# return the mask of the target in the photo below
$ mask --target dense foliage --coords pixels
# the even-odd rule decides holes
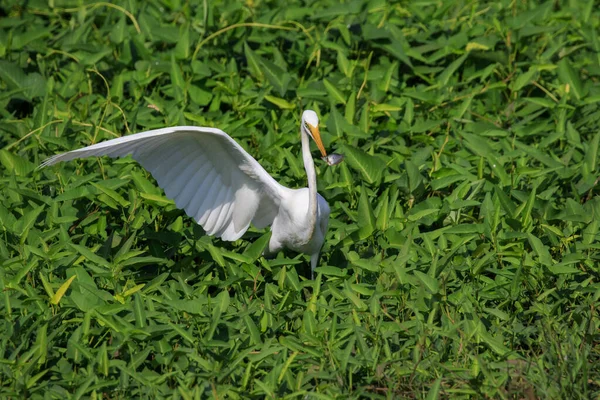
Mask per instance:
[[[364,397],[597,398],[600,394],[599,268],[600,12],[594,0],[553,2],[521,1],[478,2],[410,1],[391,4],[383,0],[315,1],[203,1],[156,0],[108,2],[9,0],[0,5],[0,398],[163,398]],[[156,187],[152,177],[133,160],[86,159],[39,170],[34,167],[50,155],[135,132],[171,125],[218,126],[233,136],[281,183],[293,187],[306,186],[298,135],[300,113],[307,108],[318,110],[326,147],[346,155],[346,162],[331,168],[318,160],[319,188],[333,210],[317,279],[307,280],[308,258],[289,253],[268,261],[260,256],[269,233],[252,228],[242,240],[230,243],[209,237]]]

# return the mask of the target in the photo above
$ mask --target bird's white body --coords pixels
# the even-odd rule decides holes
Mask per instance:
[[[319,252],[323,243],[327,229],[330,210],[327,202],[321,195],[317,194],[317,223],[312,232],[307,220],[310,193],[308,188],[295,189],[291,191],[291,195],[284,198],[278,214],[275,218],[271,227],[272,235],[269,244],[268,252],[273,254],[284,248],[288,248],[297,252],[309,254],[314,254]]]
[[[293,189],[282,186],[271,177],[254,158],[222,130],[216,128],[185,126],[158,129],[118,138],[54,156],[45,161],[42,166],[52,165],[59,162],[92,156],[122,157],[130,155],[152,174],[169,198],[205,229],[206,233],[230,241],[239,239],[246,231],[251,223],[260,228],[270,225],[272,233],[268,249],[268,253],[275,253],[281,249],[286,248],[311,255],[311,270],[316,267],[326,232],[330,210],[328,204],[316,191],[316,176],[309,145],[309,136],[316,141],[322,154],[326,155],[320,138],[316,113],[307,109],[303,114],[301,132],[303,157],[309,184],[309,188]]]

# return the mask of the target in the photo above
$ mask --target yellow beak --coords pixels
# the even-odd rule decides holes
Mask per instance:
[[[322,141],[319,129],[318,127],[315,127],[309,124],[308,125],[312,134],[312,136],[323,157],[327,157],[327,154],[323,144]]]

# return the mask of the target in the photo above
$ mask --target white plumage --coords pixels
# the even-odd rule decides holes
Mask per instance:
[[[315,270],[326,231],[330,209],[327,203],[316,191],[316,177],[313,160],[310,152],[309,137],[315,141],[323,156],[327,156],[320,138],[317,115],[314,111],[308,110],[303,113],[301,131],[303,160],[308,179],[308,188],[292,189],[282,186],[269,175],[260,164],[226,133],[218,128],[182,126],[153,130],[110,140],[51,157],[42,163],[43,167],[70,160],[92,156],[122,157],[130,155],[152,174],[167,196],[175,201],[176,206],[202,226],[208,235],[214,235],[228,241],[237,240],[245,233],[251,223],[260,228],[270,225],[272,232],[268,252],[275,253],[284,247],[311,255],[311,271]]]

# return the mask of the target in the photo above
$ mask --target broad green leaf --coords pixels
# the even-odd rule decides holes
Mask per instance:
[[[549,251],[547,247],[543,245],[542,241],[537,237],[530,233],[528,233],[528,239],[531,246],[534,250],[537,255],[538,259],[540,263],[545,266],[552,266],[552,259],[550,255]]]
[[[97,255],[84,246],[77,245],[69,242],[69,246],[83,256],[86,261],[90,261],[98,265],[106,268],[110,268],[110,263],[103,258]]]
[[[256,261],[261,255],[266,248],[267,244],[268,244],[272,233],[268,232],[253,241],[246,249],[243,254],[248,257],[253,261]]]
[[[488,164],[493,174],[499,178],[502,186],[508,186],[511,182],[509,175],[505,172],[503,164],[500,161],[496,156],[494,151],[484,139],[475,135],[464,133],[461,134],[466,138],[465,145],[475,154],[482,157]]]
[[[275,105],[281,109],[294,109],[296,106],[294,104],[287,101],[281,98],[273,96],[267,95],[265,95],[265,99],[271,103]]]
[[[183,74],[180,67],[176,61],[174,53],[171,57],[170,69],[170,73],[173,97],[179,102],[183,101],[184,97],[185,89],[185,83],[184,79]]]
[[[190,51],[190,25],[186,23],[180,26],[180,28],[177,43],[174,50],[175,58],[180,60],[184,60],[189,58],[191,54]]]
[[[396,112],[401,111],[402,107],[396,105],[381,103],[382,104],[377,104],[372,107],[372,112],[375,113],[381,112],[385,113],[390,112]]]
[[[338,51],[337,54],[337,64],[338,68],[346,77],[350,77],[352,75],[352,71],[349,60],[346,56],[342,51]]]
[[[329,94],[330,99],[333,103],[337,103],[346,104],[346,98],[344,94],[340,91],[338,87],[337,87],[326,79],[323,79],[323,83],[326,89]]]
[[[330,266],[322,266],[324,267],[320,267],[316,268],[315,272],[320,273],[321,273],[326,276],[331,276],[342,277],[347,275],[347,272],[344,270],[336,267]]]
[[[0,161],[5,168],[9,171],[14,172],[18,176],[24,176],[28,174],[35,169],[35,165],[29,161],[21,157],[6,150],[2,149],[0,152]]]
[[[575,69],[568,58],[565,57],[558,62],[558,76],[562,84],[568,85],[568,91],[574,94],[575,98],[579,100],[584,96],[583,87],[580,78],[578,70]]]
[[[190,84],[188,89],[188,93],[193,103],[199,106],[204,106],[209,105],[213,97],[212,93],[203,89],[196,85]]]
[[[358,215],[359,237],[362,240],[370,237],[373,232],[375,228],[375,219],[370,201],[366,193],[366,189],[362,189],[360,195],[358,205]]]
[[[549,271],[553,274],[558,275],[567,274],[572,275],[576,275],[581,274],[582,271],[575,267],[567,265],[551,265],[547,267]]]
[[[451,78],[456,72],[460,66],[464,63],[470,53],[466,53],[454,61],[441,73],[439,75],[437,79],[441,86],[446,86]]]
[[[261,59],[262,71],[269,82],[273,87],[277,93],[280,97],[284,97],[288,89],[288,87],[291,81],[291,75],[279,66],[265,59]]]
[[[353,124],[356,112],[356,94],[355,92],[351,92],[348,98],[346,103],[345,112],[344,116],[347,123],[349,124]]]
[[[149,201],[157,204],[163,206],[169,205],[173,205],[175,204],[173,200],[169,199],[168,198],[161,195],[141,192],[139,196]]]
[[[66,281],[61,285],[54,295],[50,300],[51,304],[58,305],[73,281],[76,277],[77,276],[73,275]]]
[[[345,144],[342,148],[342,154],[344,155],[344,159],[353,169],[357,170],[368,183],[375,183],[380,180],[386,167],[384,162],[376,156],[372,156],[360,150]]]
[[[109,35],[110,40],[114,43],[119,44],[123,42],[125,38],[126,30],[126,19],[125,15],[121,15],[114,27],[111,31]]]
[[[48,339],[47,332],[48,324],[46,323],[41,326],[37,331],[36,341],[36,345],[38,348],[38,364],[45,364],[47,359],[48,351]]]
[[[379,200],[378,206],[378,210],[376,222],[376,226],[380,231],[384,231],[387,229],[389,222],[389,214],[390,216],[389,207],[389,189],[387,189],[382,195]]]
[[[145,285],[146,284],[139,284],[123,292],[123,297],[127,298],[128,297],[136,293],[142,289]]]
[[[349,282],[345,281],[344,286],[343,292],[347,299],[357,308],[361,310],[367,309],[367,305],[356,295],[351,287],[348,283]]]
[[[111,189],[101,184],[96,184],[98,183],[91,182],[91,185],[98,189],[101,192],[105,194],[113,200],[123,207],[127,207],[130,203],[126,200],[114,190]]]
[[[438,292],[439,290],[439,284],[437,280],[438,279],[433,278],[426,274],[420,271],[414,271],[415,276],[422,282],[430,293],[434,294]]]
[[[519,74],[517,77],[511,85],[511,90],[515,91],[519,91],[520,90],[527,85],[529,85],[534,78],[538,71],[534,68],[532,67],[527,70],[529,71]]]
[[[143,288],[142,292],[146,294],[152,293],[154,291],[161,286],[164,281],[169,277],[169,274],[170,273],[166,272],[159,275],[153,279]]]
[[[384,77],[380,84],[381,89],[385,92],[389,91],[392,84],[392,81],[394,73],[398,70],[399,65],[397,61],[392,62],[387,69]]]
[[[15,232],[21,237],[21,243],[24,243],[24,239],[27,235],[36,222],[39,216],[43,211],[46,208],[44,204],[39,206],[33,209],[29,210],[14,224],[13,228]]]
[[[22,49],[37,40],[51,36],[52,32],[52,27],[42,27],[38,26],[33,29],[28,29],[23,32],[19,34],[14,35],[12,39],[12,47],[14,50],[18,50]]]
[[[408,178],[408,188],[410,192],[414,192],[421,184],[423,180],[422,175],[421,175],[417,165],[408,159],[405,163],[405,167]]]
[[[432,208],[430,209],[425,209],[413,212],[411,212],[408,216],[408,220],[411,221],[418,221],[430,215],[433,215],[439,213],[439,209],[437,208]]]
[[[345,121],[343,121],[343,116],[339,113],[335,107],[332,107],[327,121],[327,125],[328,133],[331,135],[339,138],[342,137],[345,132]]]
[[[216,306],[220,308],[220,313],[225,313],[227,310],[229,306],[230,302],[230,297],[227,291],[222,291],[217,295],[216,300]]]
[[[194,345],[194,340],[195,342],[193,335],[192,335],[183,328],[169,321],[167,321],[168,326],[169,326],[181,337],[187,341],[190,345]]]
[[[246,42],[244,42],[244,52],[250,73],[260,82],[262,82],[264,78],[264,75],[262,71],[262,62],[259,56],[250,48]]]
[[[145,305],[142,300],[142,297],[140,293],[136,293],[133,297],[134,298],[133,305],[133,311],[135,319],[136,326],[141,329],[145,328],[147,323],[146,322],[147,318]]]
[[[254,345],[262,343],[261,337],[258,328],[255,323],[252,319],[248,314],[243,315],[243,320],[247,330],[248,330],[250,338],[250,342],[253,346]]]
[[[0,60],[0,77],[6,84],[9,89],[24,92],[25,90],[25,81],[27,76],[20,67],[8,61],[4,60]]]
[[[45,375],[46,375],[49,369],[46,369],[39,372],[27,380],[26,387],[28,389],[30,389],[35,386],[38,381]]]
[[[426,399],[429,400],[436,400],[440,398],[439,396],[441,388],[442,377],[439,378],[435,380],[435,381],[429,390]]]
[[[484,343],[493,351],[500,356],[504,356],[511,352],[511,350],[503,344],[501,339],[494,337],[487,332],[483,326],[479,332],[479,336]]]

